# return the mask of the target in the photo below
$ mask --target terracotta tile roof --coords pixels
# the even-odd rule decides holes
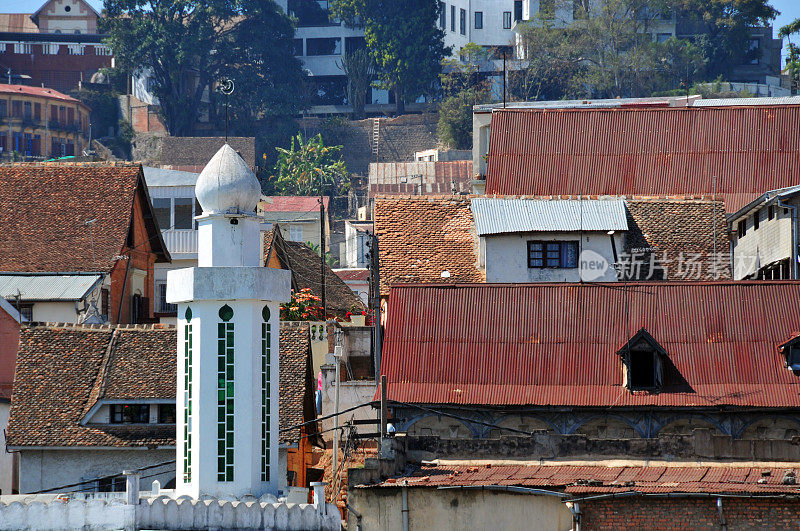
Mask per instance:
[[[225,143],[225,137],[179,137],[167,136],[162,139],[161,152],[161,165],[174,167],[171,169],[184,169],[188,171],[201,171],[211,158]],[[231,147],[241,155],[244,160],[251,168],[255,168],[255,137],[228,137],[227,142]]]
[[[175,444],[175,426],[116,426],[80,425],[81,420],[97,398],[108,397],[143,398],[175,398],[176,364],[174,360],[176,340],[174,328],[132,327],[45,325],[24,325],[20,331],[20,340],[8,432],[8,444],[12,446],[78,447],[89,446],[119,447]],[[107,347],[115,335],[122,349],[119,353]],[[163,394],[157,397],[149,387],[160,380],[156,387]],[[138,370],[140,374],[123,374],[127,368]]]
[[[404,282],[448,283],[485,282],[485,272],[478,268],[478,239],[470,206],[470,200],[460,197],[432,196],[399,198],[380,197],[375,199],[375,228],[378,238],[380,269],[381,295],[387,295],[392,284]],[[441,278],[442,271],[449,271],[450,277],[445,280]]]
[[[99,399],[176,399],[176,329],[168,325],[92,326],[35,323],[22,326],[8,433],[9,446],[36,447],[79,447],[92,446],[115,447],[134,447],[175,444],[175,425],[80,425],[81,420]],[[280,409],[281,427],[294,426],[313,415],[313,385],[308,358],[310,346],[307,324],[281,323]],[[289,431],[280,435],[281,442],[297,442],[297,432]],[[303,382],[310,382],[304,390]]]
[[[477,464],[440,464],[422,465],[410,473],[384,480],[374,485],[363,485],[359,487],[395,487],[400,486],[433,488],[451,486],[517,486],[561,491],[571,494],[609,493],[614,492],[665,493],[698,493],[764,495],[800,495],[800,485],[783,483],[784,474],[800,472],[800,464],[788,463],[784,466],[767,466],[763,467],[721,463],[715,465],[656,463],[645,466],[521,465],[482,463]]]
[[[265,264],[269,261],[270,254],[275,251],[283,268],[292,270],[292,289],[296,291],[309,287],[314,295],[321,296],[320,256],[305,243],[288,241],[281,236],[276,223],[271,230],[265,234]],[[327,311],[331,314],[343,316],[355,306],[359,311],[366,308],[361,300],[326,263],[324,276],[325,282]]]
[[[382,368],[388,379],[389,400],[409,403],[501,406],[641,408],[712,407],[795,409],[800,407],[800,379],[786,368],[786,359],[777,348],[800,332],[800,281],[706,282],[663,282],[433,285],[401,285],[393,288],[388,304]],[[619,351],[643,328],[665,352],[662,392],[631,391],[623,382],[623,363]]]
[[[132,207],[136,192],[146,194],[142,170],[139,164],[79,163],[25,163],[0,165],[0,271],[35,272],[110,271],[116,262],[115,257],[123,251],[132,219]],[[163,241],[154,224],[150,224],[153,236],[150,241],[156,252]],[[161,260],[169,256],[163,246]],[[93,219],[91,226],[85,224]]]
[[[39,28],[33,21],[31,18],[32,14],[22,13],[0,13],[0,32],[21,33],[39,33]]]
[[[665,270],[667,280],[681,279],[687,270],[680,271],[677,264],[680,257],[688,258],[700,256],[705,264],[714,260],[714,252],[719,257],[730,252],[730,243],[725,214],[725,205],[723,201],[700,200],[664,199],[643,200],[627,200],[628,221],[629,229],[626,235],[626,251],[629,252],[633,249],[651,249],[643,254],[643,261],[649,262],[649,255],[661,262],[661,270],[653,272],[656,279],[662,278]],[[692,280],[722,280],[731,278],[730,267],[716,273],[706,267],[702,269],[699,277]],[[650,274],[646,268],[641,274],[644,279]]]
[[[50,98],[66,102],[75,103],[84,107],[88,110],[87,106],[78,100],[70,96],[52,89],[48,88],[31,86],[19,85],[0,84],[0,94],[5,95],[15,95],[36,96]]]
[[[339,269],[334,271],[337,276],[346,282],[349,281],[365,281],[369,280],[370,276],[370,270],[365,268],[353,268],[351,269]]]
[[[281,322],[280,329],[280,418],[281,426],[295,426],[313,418],[315,414],[314,394],[316,387],[311,371],[311,352],[309,327],[308,323],[290,322]],[[282,443],[296,444],[301,436],[300,428],[280,433],[280,439]],[[308,433],[315,430],[309,428]]]

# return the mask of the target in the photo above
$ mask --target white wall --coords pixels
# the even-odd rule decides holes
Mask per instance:
[[[613,268],[614,260],[610,236],[603,232],[584,233],[580,247],[579,268],[529,268],[527,257],[527,242],[532,240],[543,241],[578,241],[581,235],[576,232],[525,233],[484,236],[485,248],[486,280],[490,282],[522,283],[531,282],[579,282],[582,274],[585,281],[617,281],[616,272]],[[618,254],[622,249],[622,234],[618,233],[614,235]],[[605,265],[594,262],[605,260]]]
[[[15,454],[3,451],[0,455],[0,494],[11,494],[12,490],[14,475],[14,456]],[[7,430],[10,410],[10,403],[6,401],[0,401],[0,429],[4,435],[3,448],[5,448],[5,434]]]
[[[756,212],[759,217],[759,228],[755,231],[753,214],[748,215],[745,220],[746,224],[746,233],[741,239],[738,235],[738,220],[733,220],[731,224],[732,239],[733,243],[734,275],[734,280],[740,280],[756,272],[758,268],[783,259],[791,258],[792,236],[791,209],[784,212],[783,208],[774,205],[774,219],[768,220],[767,207],[761,209]],[[800,207],[800,199],[790,199],[787,203]]]
[[[134,469],[175,459],[175,449],[135,450],[130,449],[112,450],[75,449],[73,450],[23,450],[19,452],[20,459],[19,488],[21,493],[28,493],[120,473],[125,469]],[[163,486],[176,477],[173,467],[163,467],[170,472],[165,472],[154,477],[142,480],[144,486],[146,481],[159,480]],[[157,468],[153,473],[163,470]]]
[[[39,302],[33,303],[32,318],[33,321],[46,322],[76,323],[78,315],[76,311],[74,300],[64,302]]]

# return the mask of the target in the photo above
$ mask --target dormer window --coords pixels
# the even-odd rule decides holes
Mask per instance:
[[[625,384],[632,391],[640,391],[661,392],[663,377],[663,368],[662,357],[666,357],[666,352],[643,327],[618,352],[625,366]]]
[[[149,404],[112,404],[110,407],[110,422],[113,424],[122,424],[149,423]]]
[[[784,356],[787,368],[793,371],[795,375],[800,375],[800,334],[780,346],[779,349]]]

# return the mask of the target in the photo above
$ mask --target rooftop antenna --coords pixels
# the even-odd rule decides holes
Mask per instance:
[[[229,78],[223,78],[220,83],[219,90],[221,93],[225,95],[225,143],[228,144],[228,124],[229,96],[233,93],[235,88],[233,80]]]

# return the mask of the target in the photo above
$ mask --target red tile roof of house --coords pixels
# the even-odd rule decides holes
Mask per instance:
[[[39,33],[39,28],[31,19],[32,14],[28,13],[0,13],[0,32],[7,33],[7,32],[16,33]]]
[[[137,193],[143,194],[142,202],[146,209],[151,209],[141,168],[139,164],[89,163],[24,163],[0,166],[0,271],[35,272],[110,271],[124,247],[133,218],[133,204]],[[151,212],[144,217],[151,234],[150,242],[161,261],[169,260],[169,254],[153,219]]]
[[[470,209],[470,200],[462,197],[436,196],[415,196],[411,197],[380,197],[375,200],[375,230],[379,240],[380,286],[381,295],[388,295],[390,285],[401,282],[446,282],[451,283],[480,282],[485,280],[485,274],[478,266],[478,237],[475,231],[473,215]],[[450,277],[442,280],[441,273],[448,270]]]
[[[427,488],[462,486],[470,487],[491,486],[515,486],[562,491],[571,494],[638,492],[643,493],[696,493],[764,495],[800,495],[800,484],[783,484],[783,477],[788,472],[796,474],[800,469],[796,463],[788,463],[784,466],[759,466],[724,463],[709,465],[666,463],[654,463],[644,466],[527,465],[515,465],[487,463],[475,464],[443,464],[423,465],[410,473],[384,480],[374,485],[361,486]]]
[[[85,104],[70,96],[49,88],[38,87],[32,86],[18,85],[0,84],[0,94],[5,95],[19,95],[45,97],[67,102],[77,103],[89,109]]]
[[[795,134],[795,124],[800,123],[800,105],[765,106],[681,108],[521,110],[495,110],[492,116],[486,187],[486,194],[513,195],[584,194],[599,195],[655,195],[716,194],[725,198],[728,212],[733,212],[763,192],[800,184],[800,136]]]
[[[319,212],[319,197],[313,196],[270,196],[262,199],[259,203],[259,209],[264,212]],[[324,195],[324,201],[326,212],[329,210],[330,197]]]
[[[9,446],[32,447],[134,447],[175,444],[175,425],[115,425],[96,424],[82,425],[81,421],[100,400],[176,400],[176,364],[177,340],[175,327],[166,325],[133,325],[113,327],[105,325],[75,325],[52,323],[33,323],[21,327],[7,442]],[[311,345],[307,324],[282,323],[280,329],[280,428],[294,426],[313,414],[313,378],[307,365]],[[296,444],[299,434],[297,430],[281,432],[281,443]]]
[[[800,378],[789,371],[777,347],[800,332],[800,281],[773,282],[670,282],[547,284],[402,285],[393,289],[388,304],[382,371],[387,375],[389,399],[401,402],[435,404],[612,407],[710,407],[796,408],[800,406]],[[665,373],[662,393],[632,392],[623,385],[623,366],[618,351],[643,327],[665,351],[671,367]]]
[[[369,280],[370,276],[370,270],[363,268],[355,268],[353,269],[344,269],[334,270],[334,273],[345,282],[350,281],[365,281]]]

